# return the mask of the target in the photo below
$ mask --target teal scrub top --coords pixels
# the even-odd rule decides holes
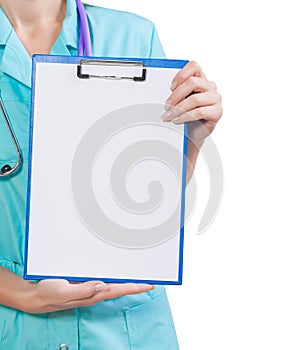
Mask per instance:
[[[177,340],[169,306],[164,288],[158,287],[153,290],[142,294],[123,297],[101,302],[91,307],[84,307],[58,312],[35,315],[25,313],[0,305],[0,350],[67,350],[123,350],[127,349],[138,350],[171,350],[178,349]],[[31,59],[17,36],[5,14],[0,7],[0,93],[22,151],[24,160],[20,170],[15,174],[9,177],[0,178],[0,265],[21,276],[23,275],[26,207],[26,194],[28,174],[28,160],[31,84]],[[85,5],[91,32],[93,55],[109,57],[165,57],[154,25],[144,18],[133,14],[89,5]],[[51,54],[64,55],[77,55],[79,28],[75,0],[67,0],[67,11],[62,30],[52,49]],[[6,164],[15,164],[17,156],[4,120],[0,114],[0,167]]]

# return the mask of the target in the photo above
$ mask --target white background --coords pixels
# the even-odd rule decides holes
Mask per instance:
[[[196,172],[200,197],[195,215],[186,228],[185,245],[184,285],[180,287],[169,287],[168,292],[176,326],[181,350],[228,350],[295,349],[295,291],[294,274],[295,270],[294,187],[295,176],[294,169],[294,92],[295,37],[294,13],[291,1],[251,0],[242,2],[233,0],[177,1],[93,0],[98,5],[136,12],[155,22],[168,58],[180,58],[198,61],[209,79],[215,81],[223,98],[224,114],[213,136],[222,158],[225,176],[224,196],[217,218],[203,235],[196,235],[197,228],[209,189],[208,175],[204,163],[200,157]]]

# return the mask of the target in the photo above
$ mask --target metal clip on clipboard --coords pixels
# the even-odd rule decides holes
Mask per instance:
[[[78,78],[82,79],[99,78],[103,79],[120,80],[132,80],[136,82],[141,82],[145,81],[146,77],[146,69],[143,62],[135,61],[98,60],[92,59],[82,59],[77,66],[77,74]],[[119,68],[127,68],[127,72],[129,70],[140,69],[140,75],[136,75],[132,74],[130,76],[118,74],[116,71],[116,67]],[[98,73],[101,68],[114,68],[114,72],[112,74],[108,74]]]

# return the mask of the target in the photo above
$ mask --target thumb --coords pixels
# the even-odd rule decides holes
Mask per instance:
[[[77,300],[89,298],[95,295],[96,293],[104,291],[107,289],[107,285],[104,282],[100,281],[88,281],[90,282],[76,283],[71,283],[69,284],[68,293],[68,297],[72,300]]]

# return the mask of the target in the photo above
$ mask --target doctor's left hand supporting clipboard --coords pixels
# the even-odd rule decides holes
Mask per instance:
[[[187,62],[179,60],[125,58],[105,58],[91,59],[76,57],[37,55],[33,57],[33,78],[29,180],[27,206],[25,279],[62,278],[77,281],[99,279],[108,282],[143,282],[157,284],[182,284],[186,156],[187,144],[187,126],[163,122],[160,117],[164,113],[163,103],[169,94],[171,81],[175,75]]]

